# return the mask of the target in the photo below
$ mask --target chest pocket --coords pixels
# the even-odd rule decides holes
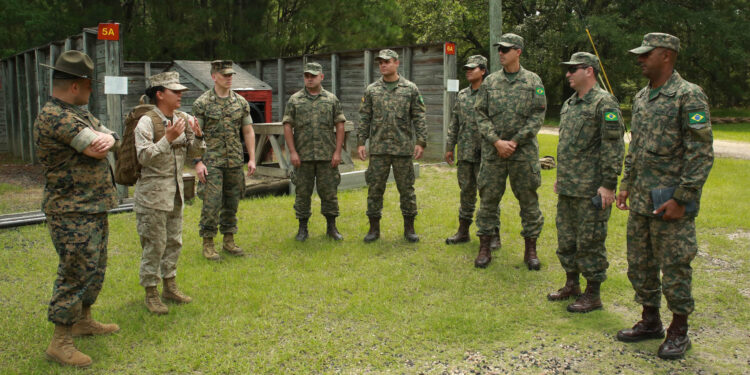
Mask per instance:
[[[681,144],[681,133],[679,117],[679,110],[676,106],[671,105],[653,109],[651,118],[643,118],[644,112],[639,115],[646,121],[652,130],[647,138],[642,139],[645,149],[654,154],[661,156],[673,156]]]
[[[532,99],[535,93],[535,89],[531,87],[525,86],[520,86],[518,93],[518,98],[512,99],[513,105],[513,110],[518,114],[522,116],[527,116],[531,107],[532,103]]]
[[[328,99],[319,98],[314,105],[318,123],[321,124],[332,124],[333,116],[333,102]]]

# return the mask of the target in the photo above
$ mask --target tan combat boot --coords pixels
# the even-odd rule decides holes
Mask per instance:
[[[223,239],[223,250],[234,256],[244,256],[245,254],[240,247],[235,244],[232,233],[225,233]]]
[[[45,352],[47,358],[63,365],[79,367],[86,367],[91,365],[92,361],[90,357],[79,351],[77,349],[74,345],[71,330],[71,325],[66,325],[56,324],[52,340]]]
[[[212,237],[203,237],[203,255],[206,259],[216,261],[221,259],[220,255],[216,251],[214,246],[214,242]]]
[[[108,324],[103,324],[91,318],[91,306],[82,306],[82,318],[72,326],[71,330],[73,337],[88,335],[101,335],[119,331],[120,327],[116,324],[112,323]]]
[[[162,298],[166,300],[170,300],[179,303],[190,303],[193,299],[181,292],[178,288],[174,277],[163,279],[163,285]]]
[[[145,304],[149,311],[152,313],[160,315],[168,313],[168,308],[161,300],[159,296],[158,291],[156,286],[145,287],[146,293],[145,300]]]

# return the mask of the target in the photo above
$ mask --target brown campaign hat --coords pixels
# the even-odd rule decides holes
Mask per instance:
[[[65,73],[76,77],[90,79],[94,79],[94,64],[90,57],[81,51],[71,50],[63,53],[58,57],[55,63],[55,66],[51,66],[44,64],[38,64],[41,66]]]
[[[215,60],[211,62],[211,73],[218,72],[223,75],[228,74],[234,74],[236,73],[233,68],[233,60]]]
[[[149,88],[154,87],[161,86],[173,91],[185,91],[189,88],[179,83],[179,72],[173,71],[169,71],[167,72],[163,72],[149,77]]]

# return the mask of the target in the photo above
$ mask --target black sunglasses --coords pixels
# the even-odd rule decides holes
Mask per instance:
[[[512,49],[517,49],[514,47],[506,47],[501,45],[499,46],[498,47],[498,52],[502,52],[503,54],[507,53]]]
[[[582,69],[588,68],[590,66],[586,65],[576,65],[574,66],[569,66],[568,68],[568,72],[572,74],[574,74],[577,70]]]

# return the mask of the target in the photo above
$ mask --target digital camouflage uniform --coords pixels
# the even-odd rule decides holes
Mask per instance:
[[[699,206],[702,188],[708,176],[713,163],[713,136],[711,126],[708,100],[701,87],[684,80],[675,70],[655,96],[650,98],[650,86],[645,87],[635,96],[633,104],[632,139],[625,161],[624,173],[619,190],[629,192],[630,211],[627,230],[628,265],[628,276],[635,290],[635,300],[645,306],[659,307],[662,291],[666,297],[669,309],[676,314],[689,315],[694,309],[694,301],[691,292],[692,269],[690,264],[697,252],[695,225],[696,212],[686,214],[680,220],[666,221],[653,214],[654,209],[650,190],[659,188],[676,187],[673,198],[682,204],[693,201]]]
[[[313,190],[317,186],[318,194],[321,200],[321,214],[327,217],[337,217],[339,213],[337,197],[337,188],[340,182],[340,174],[338,168],[331,167],[331,160],[336,149],[336,124],[346,121],[341,105],[337,97],[324,89],[317,95],[311,95],[305,87],[291,96],[286,105],[282,123],[291,125],[294,132],[293,137],[295,147],[302,164],[293,171],[292,181],[296,189],[296,194],[294,208],[297,219],[308,219],[311,215],[311,197]]]
[[[182,233],[184,193],[182,171],[186,158],[200,157],[205,149],[205,143],[197,138],[187,122],[188,117],[184,112],[176,111],[171,119],[167,119],[157,106],[140,118],[135,130],[135,144],[139,163],[142,165],[140,177],[136,183],[134,196],[137,228],[143,250],[140,269],[140,284],[145,287],[158,285],[161,279],[176,277],[177,262],[182,248]],[[164,123],[168,120],[173,122],[179,117],[186,120],[185,131],[170,144],[165,135],[154,140],[154,120]]]
[[[459,219],[471,222],[473,218],[477,196],[477,181],[481,160],[481,137],[478,130],[474,105],[478,90],[472,90],[470,86],[463,89],[458,93],[449,125],[446,146],[446,152],[453,151],[457,147],[455,159],[457,164],[457,177],[460,189],[460,200]]]
[[[34,137],[37,155],[43,166],[46,180],[42,203],[42,211],[46,214],[48,227],[53,244],[59,256],[57,275],[48,311],[48,320],[56,324],[71,325],[78,321],[83,307],[93,305],[102,287],[107,261],[108,222],[107,211],[117,207],[118,203],[112,167],[107,158],[99,159],[86,156],[83,152],[97,136],[93,131],[114,134],[106,128],[86,109],[53,98],[43,107],[34,124]],[[113,148],[120,146],[118,141]]]
[[[557,150],[558,165],[557,170],[557,190],[559,194],[556,219],[558,242],[557,254],[565,271],[569,273],[581,273],[588,281],[603,282],[606,278],[606,271],[608,267],[605,244],[607,233],[607,225],[611,212],[611,205],[603,210],[594,206],[590,198],[597,196],[598,187],[603,187],[615,192],[618,176],[622,168],[624,149],[623,137],[624,127],[616,98],[596,85],[580,99],[576,93],[563,103],[561,112],[559,142]]]
[[[373,218],[380,218],[382,214],[383,196],[391,167],[393,168],[394,177],[400,196],[400,205],[403,216],[412,217],[417,216],[417,206],[414,188],[415,177],[412,158],[416,144],[426,148],[427,130],[425,120],[425,104],[416,85],[401,76],[395,88],[389,91],[382,77],[366,88],[360,108],[360,125],[358,131],[358,146],[364,146],[369,138],[370,161],[365,176],[368,185],[367,216]]]
[[[192,114],[198,119],[205,138],[207,148],[202,160],[207,169],[206,183],[201,187],[203,203],[200,224],[200,237],[213,238],[219,229],[222,234],[237,233],[237,221],[236,212],[245,187],[245,182],[243,170],[244,159],[240,133],[243,127],[252,124],[249,104],[243,97],[231,90],[229,97],[221,98],[211,89],[202,94],[192,105]]]

